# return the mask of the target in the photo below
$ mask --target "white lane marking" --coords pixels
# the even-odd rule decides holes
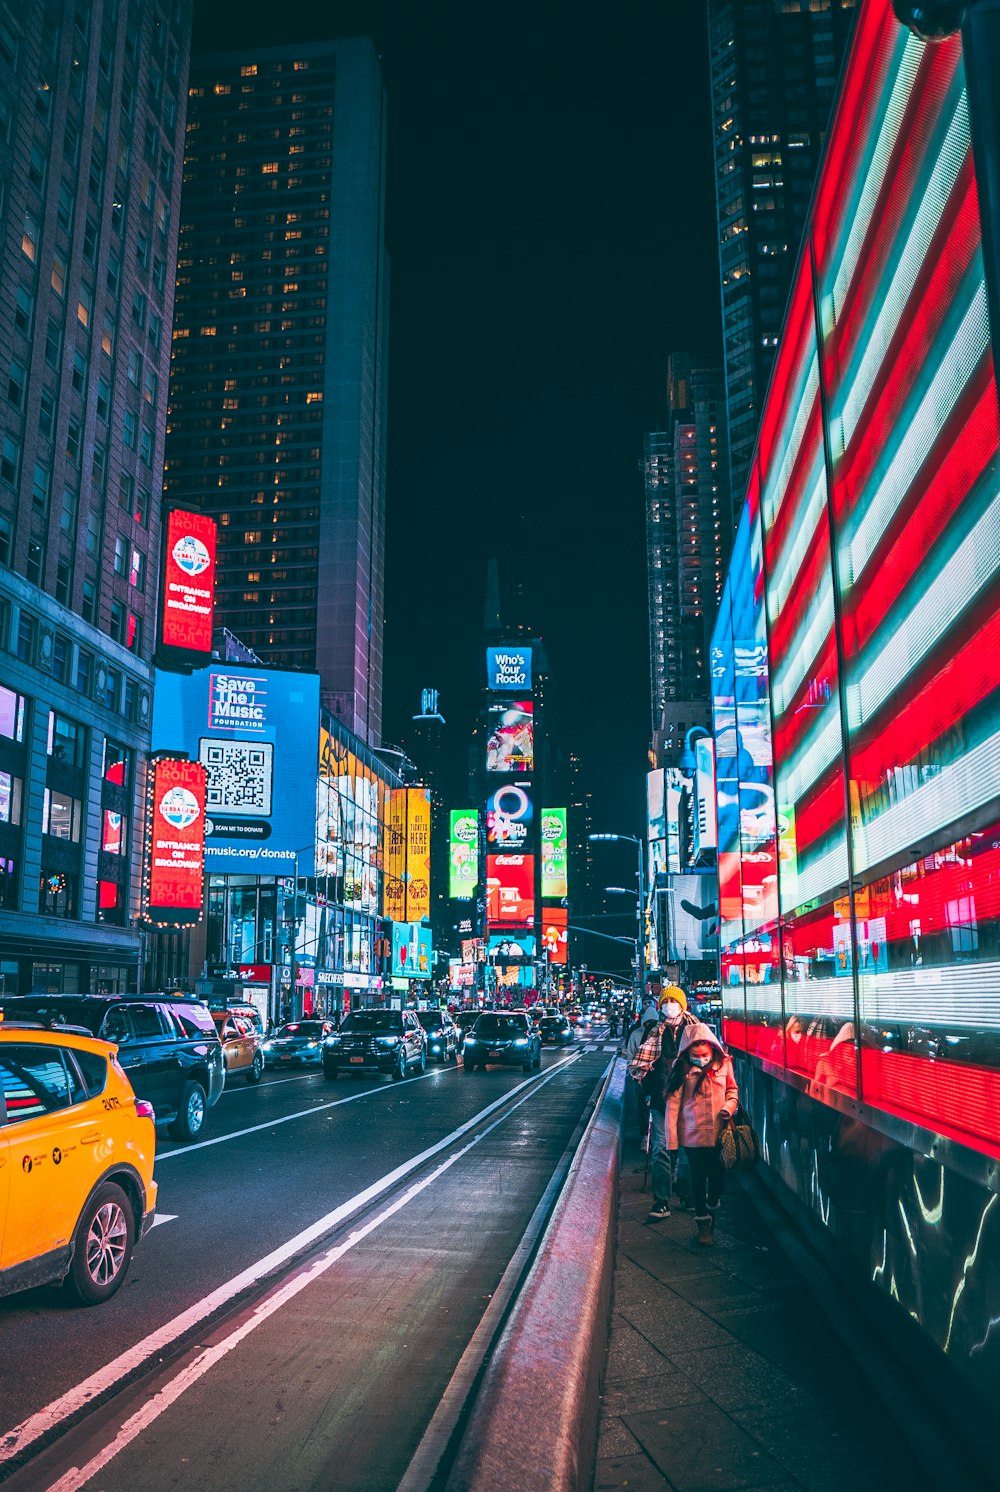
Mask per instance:
[[[177,1220],[178,1215],[174,1215],[158,1212],[155,1216],[153,1223],[149,1226],[153,1228],[170,1221]]]
[[[307,1072],[303,1072],[295,1077],[266,1081],[259,1085],[246,1084],[242,1089],[234,1086],[226,1086],[221,1097],[232,1096],[239,1096],[265,1090],[271,1087],[293,1082],[300,1082],[309,1077],[316,1075],[317,1069]]]
[[[551,1077],[578,1058],[575,1053],[550,1066],[541,1080],[529,1077],[490,1104],[450,1134],[386,1174],[219,1287],[39,1411],[0,1436],[0,1465],[13,1458],[65,1419],[73,1415],[155,1355],[165,1350],[178,1338],[348,1218],[485,1119],[526,1087],[538,1091]]]
[[[227,1134],[203,1141],[181,1146],[175,1149],[156,1156],[157,1165],[174,1158],[186,1156],[205,1148],[212,1147],[302,1118],[321,1113],[334,1107],[361,1100],[376,1094],[384,1093],[388,1090],[384,1087],[367,1089],[344,1098],[314,1105],[307,1109],[282,1116]],[[407,1081],[414,1082],[435,1077],[446,1068],[438,1071],[425,1073]],[[395,1084],[391,1091],[397,1091]]]
[[[205,1349],[123,1424],[112,1441],[80,1468],[71,1467],[47,1492],[77,1492],[180,1398],[187,1390],[255,1330],[359,1243],[406,1206],[487,1137],[546,1084],[558,1069],[554,1067],[502,1115],[372,1219],[351,1233],[347,1239],[324,1252],[311,1264],[302,1268],[254,1309],[251,1316],[222,1340]]]

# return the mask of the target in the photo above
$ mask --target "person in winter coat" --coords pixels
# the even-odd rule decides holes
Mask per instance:
[[[631,1064],[642,1045],[659,1021],[658,1007],[650,1000],[643,1007],[635,1022],[624,1036],[620,1050],[627,1064]],[[635,1113],[637,1129],[640,1139],[644,1144],[647,1128],[647,1115],[646,1100],[641,1088],[629,1075],[634,1096],[626,1099],[626,1114]]]
[[[732,1062],[724,1048],[707,1025],[699,1023],[687,1028],[681,1037],[678,1054],[666,1080],[666,1126],[668,1148],[683,1146],[689,1163],[698,1243],[704,1246],[712,1245],[716,1210],[720,1205],[725,1174],[718,1143],[722,1128],[735,1114],[739,1097]]]
[[[639,1085],[649,1107],[651,1122],[651,1144],[650,1165],[654,1200],[646,1222],[656,1222],[670,1216],[671,1183],[675,1178],[665,1133],[666,1080],[678,1052],[683,1032],[699,1023],[687,1009],[686,996],[679,986],[667,986],[660,996],[657,1023],[651,1027],[630,1064],[629,1073]]]

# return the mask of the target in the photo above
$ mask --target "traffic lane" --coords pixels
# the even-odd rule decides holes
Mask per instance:
[[[306,1263],[262,1300],[226,1319],[174,1362],[133,1387],[13,1478],[10,1492],[51,1488],[70,1466],[86,1472],[59,1484],[68,1492],[78,1487],[158,1489],[180,1483],[192,1488],[395,1488],[607,1063],[595,1053],[519,1095],[520,1107],[495,1117],[496,1129],[470,1136],[469,1153],[447,1156],[444,1173],[421,1173],[417,1195],[404,1194],[353,1232]],[[109,1460],[104,1457],[126,1424],[123,1448]]]
[[[249,1112],[249,1133],[231,1130],[193,1146],[164,1147],[157,1159],[158,1215],[174,1219],[154,1228],[137,1249],[124,1285],[111,1301],[88,1312],[69,1307],[58,1290],[38,1290],[0,1301],[0,1328],[10,1349],[0,1365],[0,1431],[9,1430],[282,1244],[406,1160],[434,1144],[527,1078],[520,1070],[493,1069],[469,1078],[453,1068],[374,1088],[356,1079],[327,1083],[315,1077],[304,1094],[290,1085],[266,1121]]]

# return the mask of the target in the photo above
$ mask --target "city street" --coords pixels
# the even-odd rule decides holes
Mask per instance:
[[[402,1083],[366,1079],[326,1082],[321,1073],[271,1075],[257,1089],[233,1083],[213,1111],[205,1140],[185,1148],[163,1139],[157,1156],[158,1222],[137,1251],[125,1288],[103,1308],[70,1310],[51,1289],[15,1296],[0,1305],[6,1350],[0,1382],[0,1463],[14,1488],[162,1488],[181,1480],[193,1487],[397,1486],[611,1058],[604,1026],[566,1051],[545,1051],[541,1074],[495,1069],[466,1076],[460,1063],[434,1068]],[[89,1401],[103,1403],[63,1434]]]

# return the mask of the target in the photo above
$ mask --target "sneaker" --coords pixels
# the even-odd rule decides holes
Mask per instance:
[[[669,1204],[665,1202],[661,1203],[655,1202],[647,1216],[647,1222],[655,1222],[670,1217],[671,1213]]]

